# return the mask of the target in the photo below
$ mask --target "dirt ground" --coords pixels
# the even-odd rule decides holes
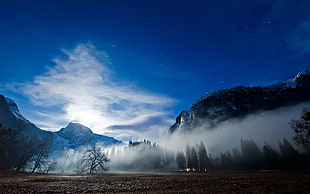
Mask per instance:
[[[53,174],[47,175],[24,175],[0,174],[0,193],[310,193],[310,172],[304,172],[301,171],[297,172],[218,172],[196,173],[170,173],[144,174],[110,173],[94,176],[58,175]]]

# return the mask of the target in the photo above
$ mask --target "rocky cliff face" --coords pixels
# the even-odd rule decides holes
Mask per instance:
[[[239,86],[229,89],[217,90],[209,92],[194,102],[190,110],[182,111],[176,119],[176,121],[169,129],[170,133],[177,131],[187,131],[200,126],[205,125],[211,128],[221,122],[231,118],[238,118],[257,111],[274,109],[286,105],[292,105],[301,102],[310,100],[310,72],[306,69],[305,71],[298,73],[295,78],[289,80],[276,83],[266,87],[249,87]]]

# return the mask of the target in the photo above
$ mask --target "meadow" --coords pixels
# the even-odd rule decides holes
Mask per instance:
[[[183,172],[169,173],[108,173],[90,176],[84,175],[42,174],[6,174],[2,173],[0,176],[0,193],[308,193],[310,190],[310,172],[302,171],[292,171],[288,172],[276,171],[226,171],[224,172],[188,173]]]

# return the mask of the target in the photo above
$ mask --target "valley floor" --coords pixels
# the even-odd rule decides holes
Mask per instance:
[[[310,172],[295,171],[293,172],[218,172],[196,173],[169,173],[143,174],[109,173],[98,176],[50,175],[22,175],[0,174],[0,193],[134,193],[224,193],[310,193]]]

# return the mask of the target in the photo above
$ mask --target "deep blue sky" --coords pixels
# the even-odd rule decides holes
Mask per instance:
[[[128,83],[146,92],[163,95],[176,101],[164,109],[170,109],[170,118],[174,118],[181,111],[189,108],[194,101],[208,91],[221,88],[228,88],[238,85],[266,85],[273,82],[292,78],[297,72],[310,67],[310,1],[306,0],[204,0],[187,1],[181,0],[97,0],[18,0],[0,0],[0,59],[1,69],[0,84],[33,82],[35,76],[40,76],[47,72],[46,66],[54,67],[53,59],[64,55],[62,49],[74,49],[78,44],[90,42],[97,50],[106,52],[111,62],[108,66],[117,82]],[[2,89],[2,93],[16,99],[25,114],[32,118],[34,117],[27,109],[32,106],[27,96],[15,90]]]

